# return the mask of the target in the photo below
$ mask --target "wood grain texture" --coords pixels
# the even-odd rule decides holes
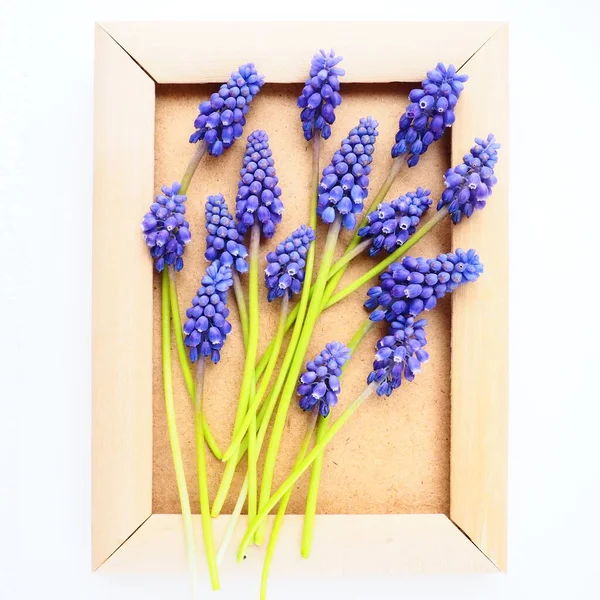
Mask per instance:
[[[273,585],[280,581],[330,581],[342,578],[355,581],[415,574],[455,574],[498,573],[497,569],[444,514],[425,515],[333,515],[316,517],[314,540],[310,560],[303,559],[298,551],[302,528],[302,517],[298,515],[287,515],[280,535],[270,577]],[[101,567],[99,572],[109,574],[142,574],[183,575],[186,568],[181,520],[177,515],[154,515]],[[264,547],[250,547],[247,552],[247,559],[241,564],[235,563],[235,552],[245,528],[247,518],[243,516],[231,543],[231,550],[225,557],[219,571],[224,582],[235,580],[235,584],[252,590],[260,577],[265,551]],[[216,543],[220,544],[229,516],[221,516],[212,521]],[[203,583],[207,586],[206,562],[202,554],[204,549],[198,544],[199,567]],[[194,516],[195,527],[199,537],[201,529],[199,516]]]
[[[391,398],[372,398],[329,445],[325,458],[317,510],[321,514],[449,513],[450,413],[450,299],[445,299],[427,317],[430,360],[415,382],[396,391]],[[251,108],[245,134],[261,127],[268,132],[282,191],[285,212],[275,237],[260,247],[262,256],[298,226],[308,221],[311,150],[303,138],[295,99],[302,85],[266,85]],[[391,167],[390,149],[411,84],[352,84],[343,86],[344,101],[338,110],[332,137],[323,144],[321,168],[326,166],[343,138],[362,116],[373,115],[380,123],[371,176],[370,195],[374,195]],[[205,248],[204,205],[207,195],[222,192],[234,212],[238,178],[245,146],[245,136],[221,157],[204,159],[188,193],[187,211],[193,238],[185,254],[186,266],[177,276],[181,313],[188,307],[207,264],[203,257]],[[215,86],[157,86],[155,189],[180,177],[192,150],[187,140],[198,104]],[[206,369],[206,399],[208,419],[221,448],[229,443],[243,368],[244,354],[235,302],[231,297],[233,333],[225,345],[221,362]],[[180,512],[165,419],[160,361],[159,277],[154,280],[154,444],[153,513]],[[347,342],[368,314],[362,306],[367,286],[327,312],[319,319],[307,355],[312,358],[331,340]],[[431,189],[436,200],[443,189],[442,175],[449,166],[450,140],[448,136],[431,147],[415,169],[408,169],[404,179],[396,182],[389,195],[389,200],[420,185]],[[193,511],[198,511],[192,414],[179,366],[173,367],[178,421]],[[363,390],[373,361],[375,343],[385,329],[380,323],[361,345],[344,377],[339,412]],[[276,485],[290,472],[308,420],[293,398],[275,473]],[[260,348],[261,352],[276,330],[279,302],[268,303],[262,277],[260,283]],[[416,255],[429,256],[451,249],[450,224],[445,222],[415,248]],[[308,478],[300,479],[289,505],[289,513],[303,513]],[[224,466],[209,456],[209,483],[211,499],[215,496]],[[347,283],[373,266],[375,259],[365,256],[356,260],[342,282]],[[224,510],[231,511],[244,475],[240,469]],[[319,227],[318,256],[327,230]],[[344,245],[350,234],[343,235]]]
[[[271,83],[284,83],[304,81],[313,54],[320,48],[331,48],[344,57],[345,82],[378,82],[417,81],[438,62],[454,63],[457,69],[500,28],[501,24],[492,22],[476,23],[371,22],[367,24],[370,35],[376,35],[377,43],[365,44],[357,43],[358,28],[365,26],[352,22],[332,23],[320,22],[237,22],[213,24],[198,22],[107,22],[100,25],[159,83],[200,83],[225,81],[237,66],[252,60]]]
[[[508,28],[504,27],[467,64],[464,69],[470,76],[468,91],[458,106],[456,125],[454,129],[452,159],[456,165],[472,145],[474,136],[485,137],[491,131],[502,145],[497,168],[498,183],[485,209],[452,230],[455,246],[477,249],[486,270],[476,285],[465,286],[454,294],[452,318],[452,441],[451,464],[451,517],[492,561],[502,570],[506,569],[507,515],[507,423],[508,401],[508,67]]]
[[[93,429],[92,452],[92,492],[93,566],[98,566],[151,514],[152,434],[152,292],[151,261],[139,234],[139,224],[153,194],[154,83],[100,27],[96,28],[94,158],[92,372]]]

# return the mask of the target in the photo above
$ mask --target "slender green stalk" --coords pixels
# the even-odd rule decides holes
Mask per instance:
[[[331,297],[323,302],[323,310],[336,304],[371,280],[382,272],[390,265],[403,255],[427,234],[436,225],[448,214],[447,207],[443,207],[430,219],[420,228],[400,247],[393,253],[373,267],[373,268]]]
[[[197,578],[197,560],[194,539],[192,516],[184,469],[183,461],[177,429],[173,389],[171,355],[171,343],[169,281],[168,267],[162,273],[161,305],[162,360],[165,405],[168,431],[182,515],[186,548],[189,567],[192,579],[193,592],[195,593]]]
[[[361,405],[377,388],[377,382],[373,382],[367,386],[359,396],[336,420],[318,443],[317,442],[313,448],[297,467],[294,468],[289,476],[278,489],[260,509],[255,519],[249,525],[240,545],[237,556],[238,563],[243,559],[245,551],[258,528],[264,523],[266,518],[271,511],[312,463],[349,419],[358,409]]]
[[[322,451],[312,464],[309,486],[308,488],[301,546],[301,555],[305,558],[309,557],[313,537],[317,500],[324,455],[324,451]],[[348,344],[349,349],[353,353],[375,323],[367,318],[352,338]],[[316,438],[317,443],[321,441],[329,426],[331,419],[320,416],[318,420]]]
[[[314,286],[313,296],[308,309],[305,321],[302,325],[300,335],[279,402],[266,456],[261,483],[260,500],[260,507],[264,506],[270,495],[276,460],[286,420],[290,402],[296,386],[298,377],[304,361],[304,357],[309,344],[316,321],[320,313],[322,297],[341,226],[341,220],[339,215],[330,226],[323,251],[321,265]],[[261,526],[257,533],[257,543],[261,542],[264,537],[265,526]]]
[[[246,475],[235,506],[230,518],[222,541],[217,554],[217,564],[220,565],[225,555],[230,543],[240,516],[247,496],[248,488],[248,477]]]
[[[193,408],[196,393],[194,380],[184,342],[177,293],[175,275],[171,269],[169,269],[169,294],[172,318],[179,361],[190,400]],[[220,461],[222,457],[222,453],[218,445],[213,436],[207,421],[203,419],[204,437],[213,455]]]
[[[237,451],[264,397],[273,372],[277,362],[285,334],[286,321],[288,313],[289,301],[289,297],[286,293],[281,300],[280,317],[278,326],[274,341],[273,351],[269,357],[269,361],[257,393],[252,400],[245,417],[240,427],[232,439],[230,445],[224,453],[222,460],[227,461],[231,458],[232,454]]]
[[[373,240],[372,238],[368,238],[357,245],[352,249],[348,251],[337,261],[331,267],[328,278],[330,280],[342,269],[345,271],[349,263],[355,258],[361,254],[372,245]]]
[[[247,460],[248,497],[247,512],[249,520],[256,516],[257,508],[257,441],[256,439],[257,433],[256,412],[252,413],[248,412],[251,416],[250,424],[247,437],[248,441]]]
[[[197,143],[195,151],[187,167],[184,175],[181,181],[181,188],[179,193],[183,195],[186,194],[192,179],[199,164],[207,150],[207,146],[204,141],[202,141]]]
[[[260,600],[266,600],[268,577],[277,542],[284,518],[285,514],[293,488],[285,494],[280,503],[268,543],[261,577]],[[310,416],[306,433],[299,450],[294,466],[294,468],[298,467],[306,454],[315,428],[316,418],[319,412],[315,409]]]
[[[246,351],[246,358],[241,388],[233,431],[234,436],[246,414],[254,387],[255,377],[255,369],[258,341],[258,327],[259,323],[258,310],[258,283],[260,231],[259,227],[256,223],[251,229],[249,256],[249,312],[248,345]],[[222,481],[212,507],[212,516],[217,517],[221,511],[234,475],[237,462],[237,453],[226,464]]]
[[[209,571],[212,589],[216,591],[220,589],[219,575],[217,566],[210,510],[206,457],[204,445],[205,443],[203,431],[204,411],[204,379],[206,360],[203,356],[198,362],[196,378],[196,394],[194,416],[196,454],[199,494],[200,512],[206,557]]]
[[[242,285],[238,273],[232,268],[233,288],[239,315],[243,337],[244,347],[247,348],[248,344],[248,314]]]

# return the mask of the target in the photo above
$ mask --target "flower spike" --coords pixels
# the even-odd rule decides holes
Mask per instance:
[[[183,267],[183,257],[185,246],[192,240],[188,222],[183,218],[186,211],[185,203],[187,196],[177,194],[182,187],[177,181],[171,185],[161,187],[162,194],[157,195],[155,201],[150,207],[150,211],[145,214],[141,225],[143,234],[143,238],[150,250],[150,254],[154,260],[157,271],[161,272],[165,266],[173,266],[176,271],[180,271]]]
[[[185,345],[190,348],[190,359],[193,363],[200,357],[210,357],[214,363],[218,363],[220,359],[220,351],[226,339],[232,328],[230,323],[226,320],[229,314],[227,306],[227,292],[233,283],[231,267],[216,260],[210,265],[201,281],[201,285],[192,301],[192,306],[185,311],[188,318],[183,327],[185,338]]]
[[[240,66],[238,71],[232,72],[229,80],[221,85],[219,92],[213,93],[208,101],[202,102],[199,106],[199,114],[194,123],[196,130],[190,137],[190,143],[195,143],[202,140],[206,142],[209,153],[214,156],[219,156],[232,145],[234,141],[242,136],[250,103],[260,90],[264,83],[264,76],[258,74],[253,62]]]
[[[280,199],[281,191],[276,174],[268,137],[265,131],[257,130],[249,135],[247,145],[240,174],[241,178],[238,184],[238,192],[236,200],[236,215],[238,222],[238,231],[243,235],[250,227],[256,223],[260,226],[262,233],[266,238],[270,238],[274,235],[276,226],[281,220],[283,211],[283,204]]]
[[[339,342],[329,342],[321,353],[306,365],[307,371],[301,375],[297,389],[297,393],[302,397],[299,402],[301,410],[308,411],[318,404],[320,413],[324,418],[329,415],[331,407],[337,404],[340,391],[340,384],[339,379],[342,373],[342,368],[351,356],[351,351],[347,346]]]
[[[369,176],[377,133],[378,122],[370,117],[360,119],[358,125],[350,131],[347,137],[342,141],[340,149],[336,150],[330,165],[323,170],[323,176],[318,188],[319,195],[317,209],[317,213],[325,223],[330,224],[334,221],[337,215],[342,215],[342,226],[348,229],[353,229],[356,225],[356,214],[363,210],[363,202],[368,194]]]
[[[342,60],[342,56],[336,56],[333,50],[328,53],[321,49],[319,53],[315,54],[311,63],[310,75],[297,101],[297,106],[303,109],[300,116],[305,139],[309,141],[317,134],[328,140],[331,134],[331,125],[335,120],[334,109],[343,102],[339,92],[340,88],[339,77],[345,74],[344,69],[336,67]]]
[[[301,291],[305,276],[306,257],[310,243],[315,240],[315,233],[312,228],[303,225],[277,246],[275,252],[269,252],[266,257],[268,264],[265,270],[265,282],[268,289],[268,298],[269,302],[287,293],[289,297]]]
[[[458,223],[463,215],[468,218],[472,215],[474,211],[485,207],[487,197],[491,195],[493,186],[498,182],[493,170],[498,160],[498,150],[501,146],[496,142],[494,134],[489,134],[486,139],[475,138],[475,143],[470,152],[464,156],[463,163],[447,171],[444,177],[446,188],[437,206],[438,212],[443,206],[448,206],[448,210],[454,223]]]
[[[358,236],[364,239],[373,238],[373,242],[369,250],[369,255],[374,256],[383,248],[386,252],[391,253],[406,242],[415,231],[423,214],[431,205],[430,191],[420,187],[414,192],[409,192],[390,202],[381,203],[378,207],[367,216],[367,225],[359,229]]]
[[[391,154],[393,158],[404,154],[408,154],[407,164],[411,167],[415,166],[431,144],[441,138],[446,128],[450,127],[455,121],[454,109],[458,101],[460,94],[464,88],[463,83],[468,80],[468,75],[458,75],[455,68],[451,63],[447,68],[443,63],[439,63],[434,70],[427,72],[427,78],[422,81],[421,89],[413,89],[409,94],[410,103],[407,107],[399,122],[399,128]]]
[[[229,210],[222,194],[209,196],[205,206],[207,236],[206,240],[207,248],[204,257],[211,262],[217,260],[222,264],[230,266],[240,273],[246,273],[248,269],[247,257],[248,253],[246,248],[241,242],[241,236],[237,230],[236,224]]]

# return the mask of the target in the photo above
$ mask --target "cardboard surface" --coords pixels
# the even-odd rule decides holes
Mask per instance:
[[[449,513],[450,425],[450,298],[445,298],[427,317],[430,360],[416,380],[386,398],[373,397],[330,444],[325,458],[317,512],[326,514]],[[286,212],[274,238],[262,246],[263,255],[307,219],[311,149],[303,139],[295,100],[301,89],[301,84],[266,85],[251,107],[244,137],[219,158],[205,157],[188,192],[188,213],[193,239],[185,254],[186,266],[177,279],[181,314],[189,305],[205,269],[204,206],[208,194],[224,193],[232,214],[246,136],[257,127],[268,131]],[[390,149],[411,84],[346,84],[331,138],[322,144],[321,169],[327,165],[341,140],[362,116],[371,115],[381,123],[371,173],[370,199],[376,194],[391,165]],[[213,85],[156,86],[155,188],[180,179],[194,148],[187,142],[199,103],[217,88]],[[243,367],[244,353],[233,293],[230,302],[233,331],[224,348],[220,364],[207,367],[206,410],[213,433],[223,450],[229,443]],[[177,513],[179,506],[165,420],[160,363],[160,279],[154,275],[153,513]],[[348,341],[367,313],[362,307],[366,286],[327,312],[317,324],[307,359],[318,353],[329,340]],[[405,170],[388,195],[389,200],[420,185],[431,189],[435,204],[443,188],[442,175],[449,165],[450,135],[432,146],[416,168]],[[193,510],[198,511],[191,404],[176,360],[173,367],[178,426]],[[342,383],[339,412],[361,392],[372,364],[375,342],[382,334],[382,325],[375,327],[356,353]],[[275,486],[290,471],[308,416],[292,403],[276,472]],[[451,249],[450,223],[445,221],[415,247],[413,255],[428,257]],[[268,304],[261,279],[260,353],[273,335],[278,317],[279,302]],[[298,483],[287,510],[292,513],[303,513],[308,473]],[[210,456],[210,497],[214,498],[224,466]],[[364,272],[376,259],[362,257],[354,261],[342,284]],[[240,466],[223,512],[231,512],[245,471]],[[317,238],[322,242],[325,231],[320,227]],[[341,255],[345,243],[337,245]]]

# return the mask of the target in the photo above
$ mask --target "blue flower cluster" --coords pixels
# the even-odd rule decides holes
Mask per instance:
[[[421,89],[413,89],[409,94],[410,103],[407,107],[399,122],[399,129],[395,139],[396,143],[392,148],[392,158],[408,153],[407,163],[411,168],[417,164],[421,155],[425,153],[430,145],[441,138],[446,128],[451,126],[455,120],[454,108],[468,78],[468,75],[458,75],[454,66],[450,65],[446,68],[443,63],[439,63],[434,70],[427,72],[427,78],[422,81]]]
[[[246,273],[248,269],[248,264],[246,260],[248,253],[246,248],[241,242],[241,236],[238,231],[233,217],[229,212],[227,205],[222,194],[209,196],[205,206],[207,236],[206,240],[207,248],[204,257],[211,262],[219,260],[221,264],[230,266],[240,273]]]
[[[253,63],[249,63],[239,67],[238,71],[232,73],[230,79],[220,87],[219,92],[213,93],[208,101],[202,102],[199,106],[199,114],[194,123],[196,130],[190,137],[190,142],[195,143],[204,140],[211,155],[218,156],[222,154],[225,149],[230,147],[234,141],[242,136],[244,126],[246,122],[245,116],[253,99],[258,93],[264,82],[264,77],[258,74]]]
[[[367,294],[370,298],[363,304],[368,310],[374,310],[369,318],[373,321],[393,320],[399,315],[416,316],[425,310],[432,310],[440,299],[464,283],[475,281],[483,271],[483,267],[475,250],[464,251],[458,248],[455,253],[441,254],[433,259],[406,257],[400,262],[392,264],[380,277],[380,285],[370,288]]]
[[[265,131],[258,130],[249,135],[240,176],[236,201],[236,215],[238,222],[238,230],[242,235],[256,223],[260,226],[263,235],[267,238],[274,236],[276,225],[281,221],[283,210],[283,204],[280,199],[281,191],[276,174],[268,137]]]
[[[143,233],[143,238],[146,243],[155,262],[156,269],[160,272],[167,266],[173,266],[176,271],[180,271],[183,267],[183,255],[185,247],[191,240],[191,235],[188,222],[183,218],[186,211],[185,203],[187,196],[178,194],[181,188],[180,183],[176,182],[171,186],[165,186],[161,188],[162,194],[157,195],[155,201],[150,207],[150,211],[145,214],[141,225]]]
[[[372,243],[369,249],[369,255],[374,256],[383,248],[386,252],[391,253],[404,244],[415,231],[423,214],[431,205],[430,191],[420,187],[414,192],[409,192],[390,202],[381,203],[378,207],[367,216],[367,225],[359,229],[358,234],[363,239],[372,238]]]
[[[345,74],[344,70],[336,66],[342,61],[342,56],[336,56],[332,49],[328,54],[322,49],[313,58],[311,63],[310,76],[307,80],[300,96],[297,101],[298,107],[303,109],[300,116],[305,139],[310,141],[315,135],[320,135],[327,140],[331,134],[331,125],[335,120],[334,110],[341,102],[339,77]]]
[[[232,330],[231,324],[226,320],[229,314],[227,303],[228,290],[233,284],[231,267],[216,260],[210,265],[201,281],[201,285],[192,301],[192,306],[185,311],[188,318],[183,327],[185,345],[190,348],[190,358],[193,363],[200,357],[210,357],[213,363],[218,363],[220,359],[220,352],[227,336]]]
[[[413,381],[416,374],[421,373],[421,365],[428,360],[429,356],[424,347],[427,343],[425,332],[426,320],[422,319],[416,320],[412,317],[398,316],[396,320],[390,324],[389,333],[377,342],[377,349],[373,369],[367,379],[368,384],[375,382],[379,383],[376,394],[380,396],[388,396],[401,385],[403,377],[406,381]]]
[[[342,373],[342,367],[350,359],[351,351],[347,346],[339,342],[329,342],[321,353],[306,365],[307,371],[301,375],[297,389],[297,393],[301,396],[299,403],[301,410],[308,411],[318,404],[318,410],[323,417],[328,417],[331,407],[337,404],[340,387],[339,377]]]
[[[463,215],[468,218],[472,215],[474,211],[485,207],[487,197],[491,195],[493,186],[498,182],[493,171],[498,159],[498,150],[501,146],[496,142],[494,134],[489,134],[486,140],[475,138],[475,144],[469,153],[465,155],[461,164],[448,170],[444,176],[446,187],[437,206],[438,212],[442,207],[447,206],[453,222],[458,223]]]
[[[305,276],[306,255],[311,242],[315,240],[315,231],[311,228],[303,225],[277,246],[275,252],[269,252],[266,257],[268,264],[265,270],[265,281],[268,292],[268,298],[269,302],[288,293],[289,297],[301,291]]]
[[[342,220],[342,226],[348,229],[353,229],[356,225],[356,214],[363,210],[363,201],[368,196],[369,175],[371,168],[372,157],[377,134],[378,122],[370,117],[360,119],[357,127],[353,128],[342,142],[340,149],[335,152],[330,165],[323,170],[323,176],[318,188],[319,194],[318,200],[317,213],[325,223],[331,224],[339,214]]]

